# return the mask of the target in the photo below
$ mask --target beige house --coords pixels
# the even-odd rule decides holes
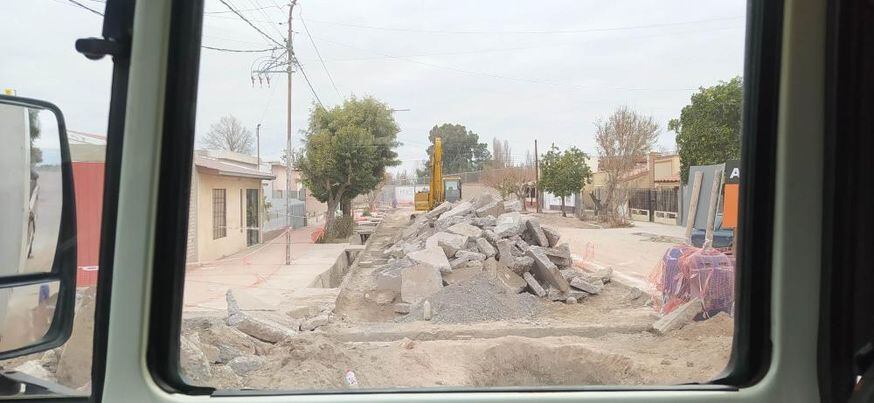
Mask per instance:
[[[318,201],[305,187],[301,179],[301,174],[299,170],[292,170],[291,173],[290,189],[292,190],[292,198],[299,199],[301,194],[304,194],[305,212],[308,224],[315,223],[322,219],[327,208],[325,203]],[[279,162],[270,162],[265,165],[269,165],[269,169],[262,168],[262,170],[269,170],[274,179],[264,182],[264,190],[269,199],[274,200],[277,206],[283,205],[281,200],[285,197],[286,181],[286,169],[285,165]]]
[[[230,255],[248,247],[261,242],[260,228],[263,218],[263,205],[262,182],[275,179],[273,175],[257,170],[257,158],[237,153],[211,150],[209,151],[195,151],[190,198],[189,215],[188,247],[187,256],[188,263],[206,262]]]
[[[633,169],[622,177],[623,185],[630,190],[638,190],[647,189],[651,190],[674,189],[680,187],[680,160],[678,154],[662,154],[655,152],[651,152],[645,158],[641,158]],[[603,201],[604,197],[602,193],[606,187],[608,176],[606,172],[594,169],[591,183],[583,189],[583,200],[587,209],[591,209],[595,205],[590,195],[593,193]]]

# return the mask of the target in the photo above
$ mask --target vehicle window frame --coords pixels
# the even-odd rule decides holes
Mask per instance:
[[[217,390],[211,387],[189,385],[180,375],[179,352],[191,179],[203,9],[203,0],[174,0],[172,4],[168,63],[157,211],[155,241],[146,365],[154,381],[164,392],[197,395],[232,396],[248,395],[259,396],[316,394],[413,393],[534,392],[688,390],[731,391],[757,384],[770,369],[772,353],[771,332],[772,251],[778,107],[783,23],[783,1],[748,0],[744,70],[743,146],[742,150],[739,213],[742,219],[737,239],[736,310],[735,332],[729,362],[725,370],[711,382],[676,385],[643,385],[613,386],[601,385],[435,389],[431,388],[368,390]]]

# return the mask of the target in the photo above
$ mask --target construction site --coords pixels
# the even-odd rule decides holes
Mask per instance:
[[[487,194],[466,201],[444,202],[425,213],[400,208],[373,215],[358,224],[368,236],[363,246],[332,245],[343,252],[327,271],[311,270],[309,279],[301,278],[301,272],[275,273],[252,287],[225,289],[224,296],[186,307],[181,343],[182,369],[191,383],[225,389],[310,389],[607,385],[671,384],[708,381],[718,375],[729,360],[734,323],[722,300],[712,298],[713,292],[696,292],[704,286],[694,274],[673,299],[656,292],[659,274],[677,277],[663,266],[677,249],[663,239],[630,234],[634,243],[655,245],[666,251],[666,258],[652,262],[650,288],[635,287],[634,277],[582,257],[564,239],[574,237],[574,218],[561,219],[554,214],[521,212],[519,201],[506,201]],[[689,260],[702,257],[682,249]]]

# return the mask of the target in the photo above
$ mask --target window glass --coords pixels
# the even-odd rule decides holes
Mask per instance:
[[[19,372],[58,386],[53,390],[85,396],[90,393],[95,287],[100,266],[99,255],[107,124],[113,63],[107,58],[93,62],[75,51],[74,42],[79,38],[99,36],[102,29],[104,1],[0,1],[0,15],[4,16],[0,29],[0,55],[0,90],[5,94],[44,100],[59,106],[65,118],[72,164],[76,208],[77,280],[75,315],[72,335],[65,345],[50,350],[0,362],[4,374]],[[29,255],[26,265],[28,271],[47,271],[51,268],[57,236],[61,200],[60,157],[56,121],[47,111],[42,111],[43,120],[30,122],[33,137],[31,158],[32,224],[28,231]],[[0,306],[7,324],[13,319],[15,332],[0,335],[0,347],[6,346],[22,333],[44,329],[53,313],[58,287],[55,282],[13,289],[11,298],[4,298]],[[15,394],[21,390],[3,388],[2,395]],[[5,145],[12,133],[0,129]]]
[[[743,86],[745,2],[641,1],[455,2],[420,0],[341,1],[205,0],[181,342],[181,370],[188,383],[226,389],[340,390],[382,388],[619,385],[659,385],[706,382],[724,370],[732,349],[734,318],[735,245]]]

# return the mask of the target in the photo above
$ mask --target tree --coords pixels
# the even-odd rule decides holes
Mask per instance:
[[[535,178],[534,171],[534,167],[532,163],[521,163],[517,164],[513,161],[509,142],[505,140],[502,142],[496,138],[493,141],[493,159],[487,163],[482,175],[482,182],[495,189],[500,193],[501,197],[506,198],[512,195],[520,199],[522,202],[523,209],[525,209],[524,199],[533,183]]]
[[[659,133],[659,129],[652,116],[645,116],[632,110],[626,106],[621,106],[605,121],[596,122],[595,140],[600,157],[599,164],[599,169],[607,174],[605,199],[603,203],[602,218],[609,219],[611,223],[615,225],[624,223],[626,218],[619,210],[627,200],[626,176],[635,166],[637,160],[644,158],[654,145]]]
[[[315,105],[311,112],[308,127],[305,131],[302,150],[296,160],[304,184],[316,200],[327,203],[327,210],[325,216],[326,228],[330,236],[337,235],[332,232],[337,208],[343,205],[344,213],[355,196],[372,191],[384,177],[387,167],[400,164],[394,149],[398,144],[396,137],[399,129],[388,106],[370,97],[359,99],[353,97],[330,109]]]
[[[224,150],[247,154],[252,154],[255,139],[251,132],[242,125],[242,122],[232,115],[223,116],[218,122],[212,124],[202,141],[203,144],[206,148],[216,150]]]
[[[443,151],[443,173],[448,174],[476,171],[480,171],[491,158],[487,143],[479,143],[479,136],[462,125],[445,123],[434,127],[429,131],[429,140],[431,144],[426,151],[429,159],[433,152],[435,139],[441,136]],[[420,177],[430,176],[427,166],[418,172]]]
[[[743,85],[741,77],[735,77],[729,81],[707,88],[701,88],[691,98],[691,103],[683,108],[679,119],[671,119],[667,128],[676,133],[676,141],[681,164],[681,178],[684,183],[688,181],[689,166],[723,163],[728,160],[739,159],[741,150],[741,126],[743,95]]]
[[[562,152],[553,144],[550,149],[543,157],[540,162],[541,175],[539,184],[541,188],[561,198],[562,216],[566,218],[565,205],[565,198],[579,193],[586,184],[590,182],[592,176],[592,172],[586,161],[587,155],[576,147],[572,147]]]

